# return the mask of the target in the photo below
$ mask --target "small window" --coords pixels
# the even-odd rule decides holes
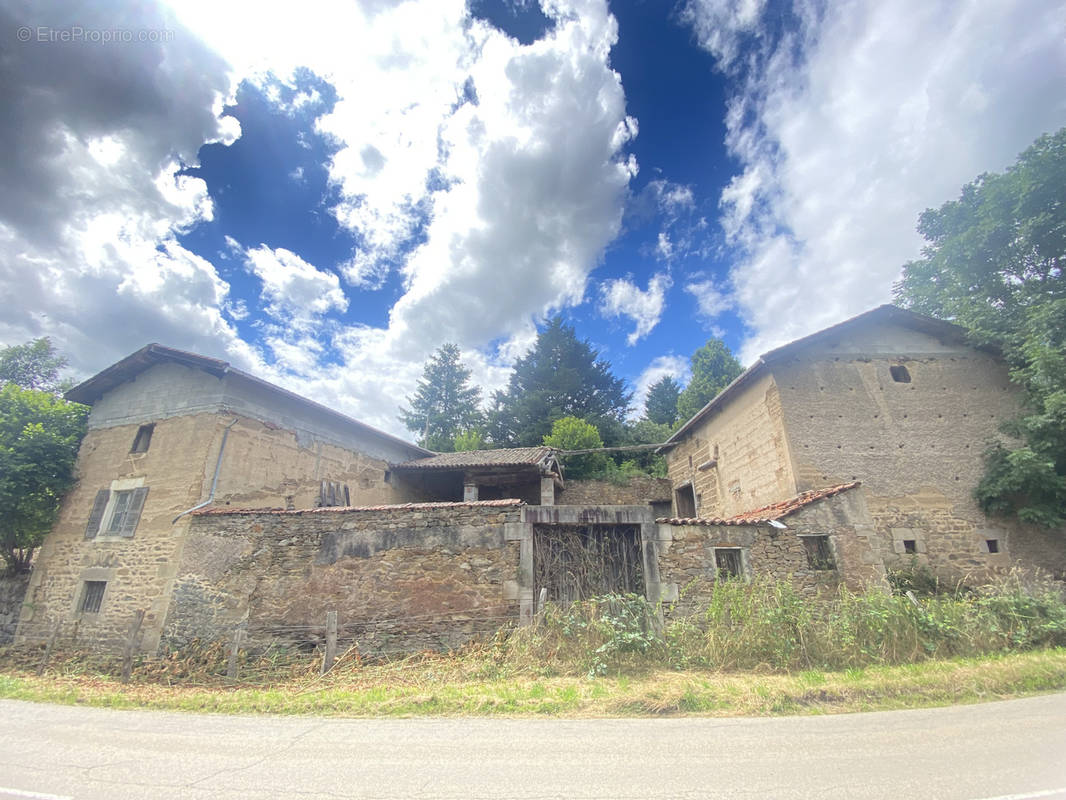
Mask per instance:
[[[815,536],[803,536],[802,540],[805,547],[808,565],[812,570],[835,570],[835,564],[830,547],[828,535],[817,535]]]
[[[917,544],[916,540],[912,539],[903,540],[904,552],[906,554],[917,554]]]
[[[893,381],[903,383],[911,383],[911,377],[907,368],[902,365],[890,366],[890,373]]]
[[[742,576],[742,567],[741,550],[738,548],[717,548],[715,551],[715,562],[717,573],[719,579],[738,578]]]
[[[149,424],[140,426],[136,435],[130,452],[135,454],[140,453],[144,453],[148,451],[155,425]]]
[[[83,589],[81,601],[79,605],[79,611],[86,613],[98,613],[101,607],[102,600],[106,586],[106,581],[85,581]]]
[[[987,539],[986,543],[988,551],[991,554],[999,553],[1000,552],[998,539]]]
[[[121,490],[114,492],[114,504],[110,520],[107,528],[106,533],[110,534],[117,535],[122,531],[130,512],[133,495],[133,490]]]
[[[676,515],[680,518],[694,518],[696,514],[695,496],[691,484],[675,489]]]

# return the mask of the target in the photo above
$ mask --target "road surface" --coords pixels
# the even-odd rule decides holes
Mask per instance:
[[[288,717],[219,716],[70,707],[0,700],[0,797],[91,800],[98,798],[241,798],[245,800],[264,798],[587,798],[619,800],[710,798],[942,798],[946,800],[1066,800],[1066,693],[1019,700],[949,708],[830,716],[744,719],[604,719],[598,720],[464,719],[355,720]]]

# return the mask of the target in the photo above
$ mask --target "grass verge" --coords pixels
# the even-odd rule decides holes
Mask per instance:
[[[221,713],[259,713],[357,717],[465,716],[539,716],[592,717],[677,715],[748,716],[838,713],[923,707],[997,700],[1066,689],[1066,648],[1012,654],[831,671],[811,670],[787,674],[656,670],[633,675],[594,678],[571,676],[492,678],[461,677],[449,668],[448,656],[424,656],[320,677],[303,675],[269,685],[203,686],[168,686],[153,682],[122,684],[112,677],[96,674],[52,674],[44,677],[10,666],[0,676],[0,698],[117,708],[139,708]]]

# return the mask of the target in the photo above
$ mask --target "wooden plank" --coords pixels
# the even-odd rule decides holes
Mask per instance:
[[[336,657],[337,647],[337,615],[336,611],[327,611],[326,628],[326,644],[322,670],[323,675],[327,673],[332,667]]]
[[[144,609],[138,609],[134,614],[130,626],[124,650],[122,677],[122,682],[125,683],[129,681],[131,676],[133,655],[137,642],[137,638],[145,613]]]
[[[243,638],[244,628],[243,624],[235,628],[233,639],[231,644],[227,668],[227,679],[231,681],[235,681],[238,674],[238,657],[241,643]]]

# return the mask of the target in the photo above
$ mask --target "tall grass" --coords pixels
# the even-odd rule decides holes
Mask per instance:
[[[1012,576],[990,586],[918,598],[874,589],[860,593],[841,588],[836,594],[814,598],[802,595],[787,581],[718,582],[708,603],[692,613],[672,617],[668,608],[664,625],[657,609],[635,595],[598,598],[565,610],[549,608],[539,624],[499,637],[495,647],[497,665],[507,672],[539,671],[543,674],[610,674],[649,668],[787,671],[859,668],[872,665],[895,665],[936,659],[1006,653],[1066,645],[1066,601],[1053,585],[1031,586]]]

